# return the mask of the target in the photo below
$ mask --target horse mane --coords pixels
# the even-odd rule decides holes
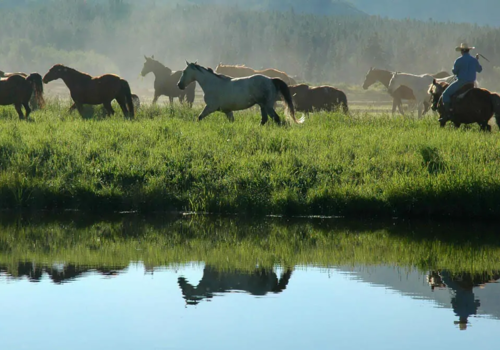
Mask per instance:
[[[434,94],[435,92],[435,87],[436,85],[441,87],[443,90],[447,88],[449,85],[450,84],[444,81],[440,82],[436,81],[436,83],[433,82],[429,87],[428,93],[430,94]]]
[[[89,79],[92,79],[92,77],[90,74],[76,70],[76,69],[66,66],[62,64],[56,64],[49,70],[51,70],[57,67],[59,68],[63,68],[72,73],[76,73]]]
[[[166,66],[164,64],[157,60],[152,57],[146,57],[145,55],[145,57],[147,61],[151,61],[156,64],[157,64],[164,69],[170,71],[170,75],[171,75],[176,72],[173,71],[173,70]]]

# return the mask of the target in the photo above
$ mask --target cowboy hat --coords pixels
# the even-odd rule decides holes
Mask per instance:
[[[456,47],[456,51],[467,50],[472,50],[476,48],[474,47],[469,47],[467,43],[461,43],[460,46]]]

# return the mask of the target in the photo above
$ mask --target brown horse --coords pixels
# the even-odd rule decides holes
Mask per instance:
[[[83,104],[94,105],[103,104],[108,116],[115,113],[110,103],[115,99],[120,106],[125,117],[134,118],[134,107],[130,87],[127,81],[114,74],[106,74],[95,78],[90,75],[65,66],[61,64],[55,64],[47,73],[43,78],[43,82],[46,84],[54,80],[62,79],[70,91],[71,96],[77,109],[83,118]],[[70,111],[74,108],[71,106]]]
[[[365,77],[365,80],[363,85],[363,89],[367,90],[370,86],[377,82],[381,83],[387,88],[394,72],[389,71],[375,68],[371,67]],[[391,96],[393,100],[392,114],[394,114],[397,108],[402,115],[404,115],[402,104],[402,100],[406,100],[415,101],[415,97],[412,90],[405,86],[401,86],[392,93]],[[437,79],[446,77],[450,76],[449,72],[443,71],[437,73],[431,76]],[[430,104],[424,101],[424,108],[423,115],[430,109]]]
[[[31,110],[29,103],[33,93],[39,107],[44,106],[42,77],[37,73],[33,73],[26,77],[19,74],[10,75],[9,77],[0,79],[0,105],[14,105],[20,119],[28,119]],[[20,106],[24,106],[26,115],[24,116]]]
[[[347,98],[344,92],[330,86],[325,86],[311,87],[305,84],[300,84],[288,86],[293,97],[295,107],[297,111],[308,113],[313,112],[313,110],[321,110],[332,111],[340,107],[342,107],[344,113],[348,112]]]
[[[217,66],[215,72],[221,74],[236,78],[242,77],[246,77],[257,74],[261,74],[271,78],[278,78],[282,80],[289,85],[297,85],[296,81],[284,72],[275,69],[269,68],[271,69],[255,70],[244,65],[224,65],[221,63]]]
[[[181,77],[182,71],[178,71],[172,72],[172,70],[156,60],[155,61],[154,56],[148,57],[144,56],[145,60],[141,74],[143,77],[152,72],[155,76],[154,87],[155,91],[154,93],[153,104],[155,104],[160,96],[164,95],[169,97],[170,104],[172,105],[174,97],[177,97],[181,103],[186,99],[191,108],[195,98],[195,93],[196,83],[194,82],[187,86],[185,90],[178,89],[177,83]]]
[[[32,96],[30,100],[30,107],[32,111],[36,110],[43,107],[43,105],[39,105],[37,100],[36,94],[32,94]],[[29,75],[23,72],[13,72],[15,73],[9,72],[11,73],[5,72],[0,70],[0,78],[7,78],[13,75],[20,75],[24,77],[25,79]]]
[[[457,129],[462,124],[478,123],[483,131],[491,131],[491,127],[488,123],[495,111],[494,106],[495,98],[487,89],[474,88],[472,83],[461,88],[456,94],[452,96],[452,101],[451,105],[453,110],[452,115],[452,122]],[[445,82],[438,82],[434,80],[429,89],[429,93],[432,97],[432,109],[442,115],[444,114],[444,106],[442,100],[442,94],[449,84]],[[445,126],[446,122],[441,122],[441,127]],[[500,122],[497,118],[496,121],[500,128]]]

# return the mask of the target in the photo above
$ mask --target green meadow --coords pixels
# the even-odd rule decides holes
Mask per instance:
[[[439,128],[436,115],[431,115],[419,120],[414,117],[393,116],[377,113],[317,113],[310,115],[302,125],[275,126],[271,120],[262,128],[257,108],[235,113],[235,123],[229,123],[223,114],[217,113],[209,116],[201,122],[195,122],[200,106],[193,110],[180,106],[142,106],[134,121],[125,120],[118,108],[115,116],[107,119],[99,107],[87,119],[67,112],[69,102],[53,100],[44,110],[32,113],[31,122],[19,121],[12,107],[0,107],[0,210],[76,210],[99,213],[125,211],[144,213],[179,211],[250,216],[280,215],[289,216],[305,216],[318,215],[357,218],[377,217],[485,219],[497,219],[500,215],[500,136],[496,127],[491,134],[480,132],[477,126],[456,130],[451,127]]]

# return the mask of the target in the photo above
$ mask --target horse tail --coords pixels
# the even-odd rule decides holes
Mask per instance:
[[[500,95],[495,93],[491,93],[491,99],[494,115],[497,125],[500,129]]]
[[[35,100],[38,108],[42,108],[46,104],[45,103],[43,95],[43,84],[41,75],[37,73],[33,73],[26,77],[26,81],[30,83],[33,89]]]
[[[278,78],[272,78],[272,81],[277,92],[280,93],[283,97],[285,101],[285,113],[292,117],[293,121],[298,124],[305,122],[303,117],[298,120],[295,117],[295,111],[292,98],[289,87],[288,86],[284,81]]]
[[[134,106],[130,87],[127,81],[123,79],[122,78],[120,82],[121,84],[121,92],[125,95],[129,117],[132,118],[134,117]]]
[[[349,111],[347,99],[346,95],[343,91],[339,91],[340,96],[339,97],[339,102],[342,106],[344,114],[347,114]]]

